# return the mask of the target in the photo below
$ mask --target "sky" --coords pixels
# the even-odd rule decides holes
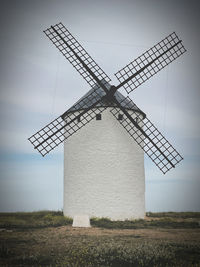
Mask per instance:
[[[0,135],[0,212],[48,210],[63,210],[63,146],[61,145],[44,158],[30,145],[28,138],[33,134],[69,108],[90,89],[88,85],[70,64],[55,48],[43,32],[46,28],[57,23],[62,22],[110,77],[114,85],[118,84],[114,74],[148,49],[174,31],[182,39],[187,52],[129,95],[138,106],[146,113],[148,117],[185,159],[176,168],[163,175],[155,165],[145,156],[146,196],[146,211],[200,211],[200,128],[199,124],[200,98],[200,67],[199,38],[200,20],[199,16],[200,8],[199,1],[195,0],[186,1],[182,0],[120,0],[102,1],[87,0],[83,1],[71,0],[45,0],[41,1],[21,0],[0,0],[1,7],[0,12],[1,29],[0,34]],[[125,95],[125,91],[120,91]]]

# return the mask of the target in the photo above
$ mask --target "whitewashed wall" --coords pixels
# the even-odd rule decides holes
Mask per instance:
[[[80,215],[85,214],[91,217],[108,217],[114,220],[120,220],[136,218],[143,218],[145,213],[145,186],[144,163],[144,155],[142,150],[129,135],[126,131],[114,117],[107,108],[102,114],[102,120],[99,121],[95,119],[85,126],[75,134],[65,141],[64,148],[64,215],[72,217],[75,215]]]

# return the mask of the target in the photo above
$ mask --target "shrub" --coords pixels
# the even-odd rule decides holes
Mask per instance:
[[[1,213],[0,216],[0,227],[5,228],[36,228],[52,226],[60,226],[70,224],[72,224],[72,219],[68,217],[63,216],[63,212],[59,211],[39,211],[37,212],[27,212],[7,213]]]
[[[188,218],[200,218],[200,212],[147,212],[146,215],[148,217],[159,218],[164,217],[181,218],[185,219]]]

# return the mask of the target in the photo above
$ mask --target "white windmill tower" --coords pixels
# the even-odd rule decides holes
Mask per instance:
[[[78,214],[88,214],[89,217],[108,217],[114,220],[120,219],[143,218],[145,214],[145,187],[144,164],[144,154],[137,144],[127,133],[111,113],[113,106],[112,102],[103,101],[96,106],[97,110],[93,109],[96,114],[96,118],[65,142],[64,147],[64,214],[73,217]],[[134,111],[138,118],[144,119],[145,114],[136,107],[132,101],[128,101],[120,92],[116,92],[115,96],[117,100],[122,102],[122,106],[129,112]],[[97,86],[92,89],[69,110],[66,115],[72,113],[76,116],[76,112],[89,107],[87,102],[83,104],[82,100],[87,98],[94,91],[103,96],[103,90]],[[123,115],[118,109],[117,116],[119,121],[123,121]],[[84,123],[85,119],[81,116],[77,118],[79,123]],[[109,84],[104,83],[109,90]]]
[[[121,84],[117,86],[109,85],[110,79],[64,26],[61,22],[44,31],[49,38],[89,84],[93,88],[68,110],[28,139],[34,147],[44,156],[65,140],[64,159],[64,215],[71,216],[86,214],[90,217],[108,217],[114,220],[118,219],[143,218],[145,214],[145,198],[144,151],[164,174],[182,160],[182,157],[147,118],[145,113],[138,108],[129,97],[124,97],[118,90],[122,85],[128,94],[156,73],[181,55],[186,51],[178,37],[174,32],[115,74]]]

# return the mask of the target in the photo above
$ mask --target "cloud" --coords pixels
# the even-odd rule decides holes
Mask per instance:
[[[29,128],[29,130],[27,131],[23,131],[19,129],[12,131],[1,131],[0,134],[0,151],[6,153],[12,154],[19,153],[19,154],[22,153],[22,154],[26,153],[34,155],[38,155],[39,153],[36,149],[35,151],[32,145],[28,140],[32,133],[33,135],[33,130]],[[63,149],[63,144],[60,144],[60,145],[53,150],[52,150],[51,154],[58,154],[62,153]]]

